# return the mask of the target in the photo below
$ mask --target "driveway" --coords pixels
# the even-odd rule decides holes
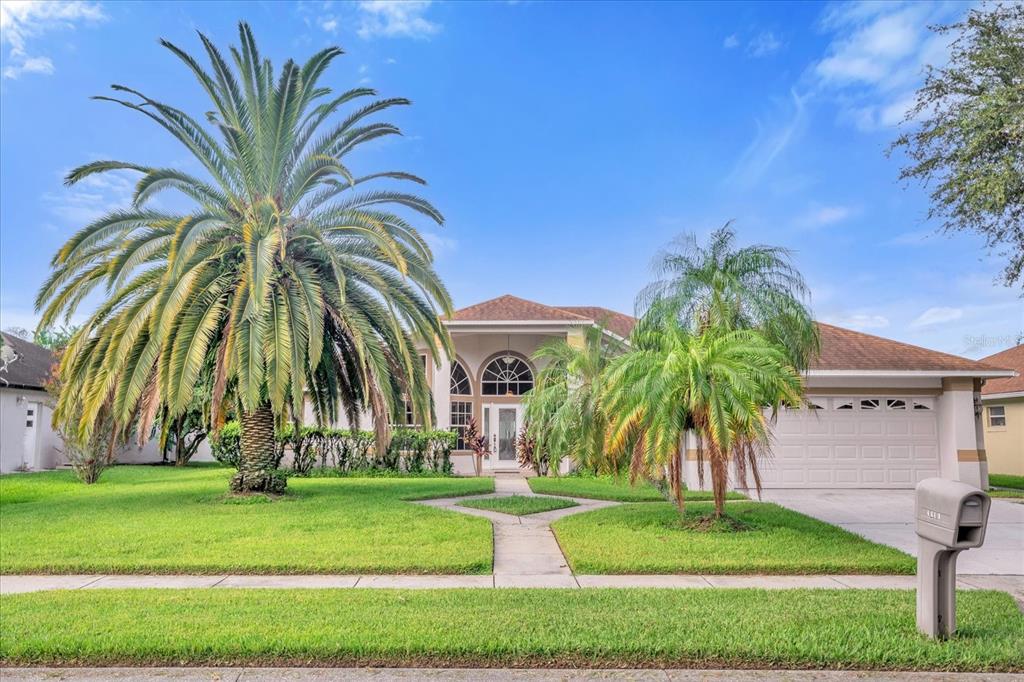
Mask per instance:
[[[762,498],[843,528],[873,541],[891,546],[916,556],[917,538],[914,529],[914,490],[901,490],[770,489],[763,492]],[[957,573],[964,575],[1024,575],[1024,505],[993,498],[985,542],[981,548],[964,551],[957,558]]]

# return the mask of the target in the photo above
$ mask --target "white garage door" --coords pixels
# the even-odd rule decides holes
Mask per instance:
[[[761,468],[764,488],[832,487],[849,488],[911,488],[921,479],[939,475],[938,432],[934,397],[878,396],[812,397],[810,408],[786,410],[779,414],[775,428],[772,455]]]

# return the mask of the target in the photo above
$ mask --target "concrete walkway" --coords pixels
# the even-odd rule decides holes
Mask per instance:
[[[769,489],[763,492],[762,500],[773,502],[855,533],[872,541],[888,545],[915,556],[917,552],[917,540],[914,528],[914,490]],[[957,570],[965,574],[984,574],[1014,576],[1024,576],[1024,505],[994,498],[992,504],[984,546],[963,552],[957,558]]]
[[[492,522],[494,549],[494,587],[579,587],[550,527],[552,522],[563,517],[614,505],[619,503],[578,498],[572,498],[579,506],[566,508],[520,517],[502,513],[462,506],[458,503],[468,499],[487,499],[511,496],[535,496],[524,477],[516,474],[497,474],[495,478],[495,494],[429,500],[418,503],[428,506],[486,518]]]
[[[329,680],[344,680],[352,682],[381,682],[388,680],[479,682],[700,682],[752,682],[762,680],[805,682],[875,681],[879,680],[952,682],[956,680],[968,680],[974,682],[1020,679],[1019,675],[986,673],[896,672],[864,671],[705,670],[606,669],[602,670],[538,669],[450,669],[370,668],[348,669],[309,668],[3,668],[4,682],[35,682],[40,681],[97,682],[109,680],[120,682],[148,682],[156,679],[165,682],[325,682]]]

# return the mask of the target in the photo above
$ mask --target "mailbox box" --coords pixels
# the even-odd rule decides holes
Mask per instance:
[[[961,551],[982,546],[984,539],[991,503],[989,496],[977,488],[960,482],[931,477],[920,482],[916,490],[916,530],[918,537],[918,559],[917,622],[919,630],[932,637],[947,637],[956,632],[956,558]]]
[[[916,529],[919,536],[950,549],[960,550],[980,547],[983,543],[991,501],[988,495],[976,488],[965,483],[937,478],[923,480],[917,487],[916,504]]]

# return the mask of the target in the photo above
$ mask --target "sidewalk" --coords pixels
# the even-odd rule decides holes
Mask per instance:
[[[916,578],[912,576],[831,575],[575,575],[571,573],[499,574],[489,575],[106,575],[0,575],[0,595],[50,590],[107,589],[187,588],[202,589],[240,588],[249,589],[399,588],[412,589],[476,588],[656,588],[863,589],[916,589]],[[958,589],[991,589],[1009,592],[1020,602],[1024,602],[1024,576],[961,575],[958,579]]]
[[[97,682],[109,680],[120,682],[139,682],[157,680],[164,682],[202,681],[217,682],[322,682],[329,680],[345,680],[351,682],[381,682],[388,680],[475,682],[596,682],[713,682],[773,680],[795,682],[825,682],[886,680],[952,682],[956,680],[968,680],[975,682],[1020,679],[1015,674],[969,673],[857,671],[719,670],[665,670],[645,669],[623,670],[510,669],[406,669],[244,668],[40,668],[36,669],[3,669],[4,682],[54,681]]]

